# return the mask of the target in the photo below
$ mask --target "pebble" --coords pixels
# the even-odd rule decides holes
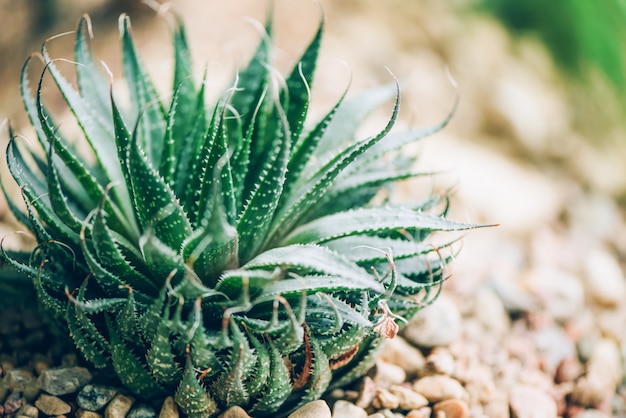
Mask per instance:
[[[442,375],[434,375],[421,378],[414,383],[413,390],[419,393],[425,397],[431,402],[438,402],[450,399],[464,399],[467,397],[467,393],[459,381],[448,376]]]
[[[38,418],[39,414],[39,409],[32,405],[28,404],[27,404],[23,406],[22,406],[18,412],[16,413],[16,417],[19,417]]]
[[[590,357],[587,363],[586,374],[577,380],[571,395],[572,401],[580,405],[591,407],[596,406],[616,391],[617,386],[623,377],[623,372],[620,353],[619,349],[614,341],[605,338],[598,341],[594,346]]]
[[[605,309],[596,313],[596,319],[597,327],[601,334],[607,338],[613,339],[620,344],[626,346],[626,327],[623,326],[626,324],[626,309],[615,310],[611,309]]]
[[[6,399],[10,392],[9,388],[3,385],[2,386],[2,382],[0,382],[0,402],[2,402]]]
[[[532,285],[535,292],[543,295],[542,301],[545,308],[557,321],[564,322],[570,319],[583,309],[585,300],[585,290],[582,281],[577,277],[561,269],[551,266],[545,266],[534,269],[531,274]]]
[[[332,418],[367,418],[368,415],[365,409],[361,408],[350,402],[342,400],[337,400],[334,405],[333,408]]]
[[[159,418],[179,418],[179,413],[178,408],[172,396],[167,396],[163,403],[159,414]]]
[[[491,287],[485,286],[481,286],[476,293],[473,312],[474,316],[484,328],[485,332],[491,335],[500,336],[504,334],[510,327],[510,320],[503,303],[496,293]]]
[[[41,394],[35,402],[35,406],[42,412],[47,415],[51,415],[55,416],[67,414],[71,411],[71,406],[58,397],[45,394]]]
[[[96,412],[85,410],[81,408],[80,408],[75,412],[76,418],[102,418],[102,415]]]
[[[399,385],[394,385],[389,388],[389,392],[394,395],[398,398],[398,408],[402,410],[408,411],[421,408],[428,405],[428,400],[422,395],[407,387]]]
[[[595,372],[603,376],[608,380],[609,380],[612,386],[617,386],[622,380],[624,376],[624,371],[622,365],[622,355],[620,349],[614,340],[606,338],[601,338],[596,344],[588,361],[587,366],[588,372]]]
[[[622,270],[616,258],[607,251],[602,249],[596,248],[585,255],[585,266],[586,289],[591,298],[601,305],[606,307],[613,308],[619,305],[626,297],[626,279]]]
[[[432,409],[429,407],[424,407],[422,408],[410,411],[407,413],[406,418],[430,418],[432,414]]]
[[[611,416],[601,411],[594,409],[588,409],[581,412],[574,417],[579,418],[611,418]]]
[[[554,378],[555,383],[559,384],[566,382],[573,382],[583,374],[584,370],[582,365],[576,356],[563,358],[557,367]]]
[[[41,391],[37,383],[37,380],[33,378],[28,382],[26,384],[23,390],[23,396],[28,400],[26,401],[33,402],[37,398]]]
[[[540,356],[542,364],[542,368],[553,376],[559,364],[563,359],[576,357],[577,353],[576,349],[576,345],[564,330],[560,327],[554,325],[538,330],[533,333],[533,338],[535,345],[535,349]]]
[[[83,367],[71,366],[73,367],[50,368],[43,370],[39,377],[37,382],[39,387],[44,391],[52,395],[58,396],[76,392],[82,387],[91,381],[92,376],[88,369]]]
[[[490,418],[510,418],[509,407],[509,398],[507,393],[503,389],[495,392],[489,400],[485,404],[483,410],[484,415]]]
[[[379,412],[385,418],[405,418],[405,416],[403,414],[399,413],[395,413],[392,411],[388,409],[384,409]]]
[[[79,392],[76,400],[79,407],[89,411],[98,411],[105,407],[117,393],[117,389],[111,387],[87,384]]]
[[[397,409],[399,406],[399,401],[398,397],[387,390],[381,388],[377,390],[377,395],[373,401],[372,406],[377,409]]]
[[[359,394],[355,402],[356,405],[363,408],[367,408],[371,405],[377,394],[377,386],[374,382],[369,376],[365,376],[361,381]],[[343,398],[345,399],[345,395]]]
[[[436,347],[426,358],[424,368],[421,373],[423,375],[439,374],[452,375],[455,369],[455,360],[449,350],[441,347]]]
[[[133,398],[126,396],[122,394],[118,394],[110,401],[105,410],[104,417],[107,418],[123,418],[127,415],[133,404],[134,400]]]
[[[5,416],[12,415],[16,412],[23,406],[27,403],[26,399],[18,392],[16,392],[9,395],[5,401],[3,406],[4,408],[4,412]]]
[[[457,305],[451,298],[446,295],[441,295],[436,302],[419,312],[408,324],[403,330],[402,335],[408,342],[420,347],[427,347],[444,346],[449,344],[459,337],[461,330],[461,314]]]
[[[2,380],[2,384],[14,392],[23,392],[27,384],[29,384],[34,378],[33,373],[29,371],[21,369],[11,369],[6,372],[4,377]]]
[[[504,308],[511,313],[520,313],[534,311],[541,305],[535,296],[530,294],[517,280],[506,277],[500,277],[489,281],[489,285],[499,297],[502,302]]]
[[[550,395],[546,394],[545,392],[534,387],[519,384],[510,389],[509,400],[512,418],[553,418],[557,416],[557,405]]]
[[[383,388],[387,388],[394,384],[398,384],[403,383],[406,379],[406,372],[400,367],[394,364],[389,363],[381,360],[376,360],[376,371],[375,375],[373,379],[374,383],[379,387]]]
[[[421,351],[414,346],[408,343],[405,339],[400,336],[396,336],[395,338],[386,340],[379,357],[379,359],[398,366],[404,370],[406,374],[412,376],[417,375],[424,366],[425,360]]]
[[[465,401],[458,399],[447,399],[449,400],[442,401],[435,404],[433,410],[436,417],[440,417],[440,415],[443,415],[443,418],[469,418],[470,414],[468,405]]]
[[[322,400],[317,400],[306,404],[299,408],[288,416],[288,418],[331,418],[331,412],[330,408],[326,402]]]
[[[229,408],[218,416],[218,418],[252,418],[248,415],[244,409],[239,406],[234,406]]]
[[[614,392],[614,388],[608,380],[600,374],[591,371],[577,380],[571,394],[571,401],[579,405],[590,407],[594,407],[603,401]]]
[[[155,410],[150,406],[145,404],[138,404],[140,405],[133,406],[125,418],[155,418],[156,414]]]

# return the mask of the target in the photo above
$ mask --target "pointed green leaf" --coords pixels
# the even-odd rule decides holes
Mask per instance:
[[[218,408],[216,403],[204,387],[198,380],[197,374],[193,367],[189,358],[187,358],[186,366],[179,386],[176,392],[175,397],[176,404],[180,406],[184,413],[190,418],[203,418],[211,416],[217,412]]]
[[[292,196],[292,190],[297,189],[296,184],[304,182],[305,176],[302,174],[304,170],[311,162],[311,158],[318,144],[344,100],[348,90],[346,89],[339,100],[333,107],[315,126],[311,131],[301,136],[297,144],[293,144],[293,149],[288,166],[288,174],[283,194],[280,204],[281,209],[285,203],[291,202],[298,196]]]
[[[287,399],[291,393],[291,381],[289,372],[286,367],[280,352],[270,342],[269,346],[270,360],[270,371],[271,379],[263,395],[253,407],[251,411],[252,413],[261,415],[276,412],[279,408]]]
[[[239,259],[242,264],[252,257],[263,245],[267,234],[270,228],[286,176],[288,159],[290,147],[290,139],[285,122],[281,120],[272,144],[272,154],[263,170],[259,175],[259,182],[245,206],[243,211],[237,223],[237,230],[240,238],[239,247]],[[280,114],[281,110],[276,111]]]
[[[83,15],[80,19],[76,33],[76,38],[74,50],[76,64],[75,68],[80,95],[88,101],[93,108],[94,113],[99,115],[107,129],[111,139],[113,133],[111,127],[110,122],[104,122],[104,117],[111,114],[111,108],[108,93],[108,88],[109,80],[103,77],[101,64],[96,60],[92,53],[91,39],[93,38],[92,25],[91,18],[87,15]],[[117,168],[118,166],[111,161],[110,168]],[[99,146],[109,146],[104,144],[99,144]]]
[[[188,45],[185,29],[179,17],[175,16],[176,23],[173,31],[173,39],[175,59],[173,87],[177,92],[177,108],[174,114],[173,133],[176,144],[175,149],[176,155],[180,155],[181,149],[184,145],[185,139],[193,128],[198,111],[196,103],[198,93],[194,84],[191,54]]]
[[[301,275],[311,272],[344,278],[345,282],[352,282],[352,286],[361,286],[366,287],[376,292],[382,292],[383,288],[369,273],[340,255],[326,248],[314,245],[290,245],[290,246],[275,248],[262,253],[244,266],[245,270],[258,268],[271,269],[280,268],[295,272]]]
[[[189,233],[191,228],[185,214],[176,197],[165,181],[152,166],[140,148],[135,134],[133,134],[133,142],[130,146],[128,168],[138,217],[144,232],[150,231],[161,241],[173,249],[178,249]]]
[[[331,215],[314,220],[297,228],[283,240],[283,245],[288,245],[300,243],[307,244],[313,243],[318,244],[349,236],[358,235],[376,234],[400,230],[455,231],[469,230],[480,226],[461,223],[404,208],[376,207],[374,208],[363,208]]]
[[[392,115],[384,129],[376,135],[358,142],[339,152],[327,163],[318,170],[311,178],[301,185],[304,192],[291,203],[287,202],[275,217],[270,235],[269,242],[275,244],[277,239],[299,222],[301,218],[324,194],[332,184],[336,177],[358,157],[386,136],[394,125],[399,111],[400,99],[399,87],[396,85],[397,96]]]
[[[321,43],[324,24],[322,20],[314,37],[297,63],[286,80],[287,96],[286,115],[291,133],[291,142],[292,146],[296,144],[300,137],[308,112],[310,96],[310,86],[312,85]]]
[[[398,86],[392,83],[370,90],[368,90],[352,98],[343,102],[326,130],[316,149],[315,154],[321,162],[326,160],[325,156],[335,154],[336,150],[344,147],[354,140],[358,128],[362,126],[365,119],[371,112],[398,94]]]
[[[365,339],[360,345],[359,351],[351,361],[348,366],[345,366],[340,369],[335,371],[333,375],[333,380],[328,389],[332,389],[345,386],[367,373],[374,365],[379,353],[379,347],[381,347],[381,336],[377,334],[372,334]]]
[[[42,53],[49,71],[68,105],[84,133],[87,141],[94,152],[98,163],[107,177],[107,183],[121,181],[119,165],[115,151],[115,143],[111,141],[114,134],[113,128],[108,120],[109,114],[102,114],[99,109],[102,105],[98,104],[97,95],[88,92],[82,97],[63,76],[53,60],[49,56],[45,43],[42,47]],[[119,200],[119,204],[127,210],[130,202],[124,198],[123,192],[115,195]],[[79,33],[77,38],[83,35]]]
[[[255,336],[251,332],[247,332],[248,337],[256,354],[257,362],[252,377],[246,380],[246,384],[248,392],[252,398],[258,397],[262,392],[271,377],[270,372],[270,355],[268,351],[267,344],[261,341]]]
[[[166,322],[161,320],[158,326],[150,347],[146,354],[146,361],[154,378],[160,383],[168,386],[177,383],[181,377],[182,371],[181,367],[176,363],[174,355],[172,352],[170,342],[170,332]]]
[[[158,167],[161,161],[166,124],[165,113],[156,90],[150,79],[148,74],[139,59],[131,33],[130,19],[127,15],[122,15],[119,22],[122,45],[124,74],[129,88],[133,110],[132,117],[136,119],[136,134],[142,147],[146,153],[148,160]]]
[[[47,188],[42,181],[39,174],[35,174],[31,169],[29,164],[25,161],[19,148],[13,139],[7,147],[7,157],[8,167],[11,174],[21,188],[27,207],[35,208],[37,215],[31,218],[37,217],[46,226],[45,230],[51,237],[73,245],[78,245],[78,235],[64,224],[51,208]],[[41,232],[41,227],[37,229]]]
[[[307,388],[297,407],[304,405],[315,400],[320,399],[327,389],[332,379],[332,373],[329,367],[329,361],[320,344],[315,337],[309,335],[310,347],[313,357],[313,361],[312,368]]]
[[[119,331],[109,318],[107,318],[107,325],[111,346],[111,359],[116,373],[124,385],[134,393],[147,399],[159,397],[163,397],[166,393],[162,387],[157,383],[147,370],[145,363],[138,359],[134,353],[128,348],[120,336]]]
[[[262,38],[260,43],[246,68],[238,73],[237,91],[232,96],[230,103],[243,119],[243,127],[247,131],[252,123],[255,107],[266,88],[269,78],[269,71],[267,66],[271,61],[271,28],[272,24],[270,15],[265,27],[266,32]]]

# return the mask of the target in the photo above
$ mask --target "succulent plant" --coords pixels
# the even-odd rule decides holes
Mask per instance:
[[[137,53],[127,15],[119,18],[124,76],[130,99],[123,106],[91,51],[91,24],[87,16],[77,25],[74,60],[62,63],[75,69],[76,87],[60,69],[61,60],[51,58],[46,44],[24,64],[21,83],[24,104],[40,145],[31,147],[11,130],[7,156],[9,171],[19,186],[25,205],[17,205],[5,190],[12,212],[35,236],[38,244],[26,262],[2,250],[7,263],[32,278],[41,307],[64,324],[80,352],[96,368],[111,368],[129,390],[147,399],[171,394],[188,417],[211,416],[232,405],[241,405],[256,416],[282,414],[358,377],[370,368],[381,340],[395,336],[400,324],[434,299],[447,276],[446,265],[452,256],[441,250],[455,241],[451,238],[436,247],[430,238],[435,231],[465,230],[474,226],[447,220],[447,196],[433,195],[422,201],[395,205],[385,192],[398,181],[425,174],[413,169],[414,158],[399,154],[402,147],[441,129],[449,119],[431,128],[390,133],[399,112],[400,96],[397,81],[347,100],[346,94],[316,123],[307,119],[310,91],[322,36],[323,23],[291,72],[282,78],[272,67],[271,18],[255,53],[222,96],[209,104],[203,83],[196,84],[184,28],[179,18],[173,19],[174,70],[173,91],[167,101],[159,95]],[[81,129],[78,139],[66,134],[41,100],[43,80],[51,76]],[[358,140],[355,133],[368,113],[388,100],[394,103],[387,125],[375,135]],[[29,85],[28,69],[38,57],[45,65],[36,89]]]

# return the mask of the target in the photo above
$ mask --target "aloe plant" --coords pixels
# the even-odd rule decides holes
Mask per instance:
[[[207,103],[204,83],[196,84],[184,28],[178,17],[172,26],[175,66],[170,100],[159,95],[138,55],[128,16],[119,18],[124,76],[130,100],[122,106],[91,50],[91,24],[87,16],[77,25],[74,61],[76,86],[70,83],[48,51],[47,42],[24,63],[21,84],[24,104],[40,143],[30,146],[11,130],[6,156],[11,175],[20,187],[25,206],[8,199],[14,213],[39,242],[26,262],[3,251],[5,261],[33,280],[42,309],[62,321],[84,358],[98,368],[110,368],[133,393],[146,399],[173,394],[179,407],[190,417],[213,416],[231,405],[241,405],[256,416],[284,413],[358,377],[370,368],[381,340],[395,336],[398,326],[434,299],[446,277],[446,266],[451,256],[440,250],[454,241],[452,237],[437,248],[430,239],[433,232],[466,230],[474,226],[446,219],[447,197],[434,195],[422,201],[398,205],[387,200],[381,192],[401,180],[425,174],[413,169],[414,158],[398,156],[402,147],[441,129],[449,119],[431,128],[391,133],[401,103],[397,82],[347,99],[345,94],[318,122],[307,119],[311,89],[323,31],[322,23],[292,71],[281,78],[272,67],[271,19],[254,55],[219,99]],[[51,76],[81,129],[82,152],[72,138],[66,138],[43,102],[42,82]],[[354,135],[368,113],[391,99],[394,105],[385,128],[361,140]],[[38,57],[45,65],[37,86],[31,86],[27,73]]]

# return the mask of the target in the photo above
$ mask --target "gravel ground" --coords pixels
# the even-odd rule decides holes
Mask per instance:
[[[497,227],[469,232],[439,301],[421,312],[398,337],[385,344],[375,370],[352,386],[336,391],[296,412],[293,417],[451,417],[583,418],[626,417],[626,389],[623,384],[626,340],[626,239],[626,215],[623,203],[626,192],[624,125],[610,123],[612,98],[601,95],[607,119],[602,124],[583,115],[575,100],[577,92],[559,76],[544,51],[531,41],[512,41],[503,29],[488,20],[459,14],[457,6],[467,2],[347,0],[324,4],[327,21],[325,59],[314,94],[321,103],[336,97],[338,86],[348,77],[337,77],[336,58],[346,59],[354,74],[354,89],[387,81],[386,64],[407,81],[404,123],[422,126],[437,122],[447,113],[458,91],[462,100],[452,125],[421,147],[428,169],[450,169],[452,174],[436,178],[435,184],[442,189],[454,184],[453,216],[457,219],[501,224]],[[169,417],[179,416],[170,399],[155,405],[146,405],[111,385],[110,379],[87,370],[74,353],[38,317],[9,310],[2,313],[0,324],[0,416]],[[203,60],[217,49],[224,54],[243,54],[255,33],[249,28],[237,39],[241,26],[225,27],[216,16],[264,15],[258,1],[240,0],[225,8],[215,1],[185,0],[174,2],[188,22],[193,45]],[[318,11],[317,5],[277,0],[279,44],[284,45],[286,57],[298,50],[317,22],[297,23]],[[136,30],[148,61],[156,62],[164,37],[150,41],[156,24],[145,18]],[[205,7],[214,24],[208,24],[193,11]],[[2,232],[15,230],[1,204],[0,213],[9,224],[1,225]],[[448,66],[459,87],[456,92],[443,70]],[[399,192],[399,199],[407,195],[416,185],[410,182]],[[104,56],[112,56],[110,42],[99,45]],[[233,409],[225,417],[246,417],[245,411]],[[156,69],[158,79],[172,69],[165,65]],[[14,109],[3,107],[1,113],[13,116]],[[116,36],[97,31],[108,41]],[[598,100],[597,92],[584,97]],[[241,44],[224,44],[234,38]]]

